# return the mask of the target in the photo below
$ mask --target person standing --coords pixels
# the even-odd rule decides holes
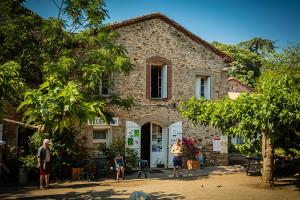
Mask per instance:
[[[44,189],[44,179],[45,181],[45,188],[49,188],[49,179],[51,170],[50,157],[50,149],[49,151],[50,140],[48,139],[44,139],[43,144],[38,150],[37,160],[38,160],[38,167],[40,171],[40,189]]]
[[[182,176],[182,153],[183,151],[181,143],[180,144],[181,140],[178,138],[177,137],[176,142],[172,147],[171,152],[172,153],[174,157],[173,158],[173,176],[175,179],[176,175],[176,170],[178,167],[179,176]]]

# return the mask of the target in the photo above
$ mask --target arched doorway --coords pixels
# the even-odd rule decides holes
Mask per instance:
[[[151,123],[145,123],[141,128],[141,159],[146,160],[150,163],[150,146],[151,140],[150,142],[151,130]]]
[[[165,164],[166,158],[165,150],[163,144],[168,141],[166,141],[166,137],[164,136],[167,134],[163,134],[163,129],[161,125],[154,123],[150,122],[145,124],[141,127],[141,159],[148,160],[148,163],[149,161],[151,167],[156,167],[160,164]]]

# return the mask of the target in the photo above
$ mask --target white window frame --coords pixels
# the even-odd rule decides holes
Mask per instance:
[[[113,92],[114,84],[114,73],[110,73],[110,75],[108,75],[108,79],[109,85],[108,90],[108,94],[103,94],[102,91],[103,88],[102,87],[103,83],[101,82],[103,81],[102,78],[102,74],[101,77],[99,85],[99,94],[105,97],[111,96]]]
[[[168,66],[166,65],[163,66],[155,65],[150,64],[150,97],[152,99],[164,99],[168,97]],[[152,78],[152,67],[156,67],[160,68],[161,74],[161,76],[157,78],[160,79],[161,79],[161,85],[158,84],[158,88],[160,95],[160,97],[152,97]]]
[[[106,147],[110,145],[112,141],[112,132],[111,128],[94,128],[92,134],[92,142],[94,146],[94,144],[105,143]],[[106,139],[94,139],[94,131],[105,131],[106,133]],[[95,151],[97,150],[93,149],[94,152],[98,154],[101,152],[99,151]]]
[[[211,100],[211,77],[209,76],[196,76],[195,91],[195,95],[197,99],[201,97],[205,97],[204,98],[209,100],[210,98]],[[204,90],[202,90],[202,80],[204,84],[203,87]],[[202,91],[204,94],[204,96],[201,95]]]

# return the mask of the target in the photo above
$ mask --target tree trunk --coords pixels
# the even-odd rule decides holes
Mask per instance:
[[[268,134],[263,132],[262,137],[262,147],[263,165],[263,170],[262,174],[263,184],[268,187],[273,187],[274,183],[273,177],[274,161],[274,147],[272,143],[271,139]]]

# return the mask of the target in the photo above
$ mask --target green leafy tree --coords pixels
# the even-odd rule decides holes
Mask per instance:
[[[27,124],[36,124],[43,125],[45,129],[44,131],[51,135],[57,132],[61,132],[66,128],[79,125],[81,122],[85,122],[89,119],[93,119],[97,116],[107,120],[111,115],[105,110],[107,103],[106,98],[99,93],[99,85],[102,75],[106,74],[121,73],[127,73],[133,68],[123,47],[116,44],[118,34],[108,28],[103,26],[102,22],[107,15],[103,1],[90,1],[70,0],[68,1],[61,1],[58,5],[58,17],[44,20],[38,28],[36,35],[38,36],[40,53],[42,58],[41,68],[43,76],[43,83],[36,89],[30,89],[25,92],[24,98],[24,102],[19,106],[19,110],[24,110],[24,119]],[[130,97],[126,99],[119,98],[117,94],[110,95],[110,102],[128,108],[131,104],[132,100]],[[62,18],[64,15],[70,19],[68,24]],[[74,32],[74,29],[80,29],[80,32]]]
[[[68,155],[72,145],[63,145],[60,140],[65,137],[69,138],[73,136],[73,129],[80,129],[81,125],[96,117],[100,117],[108,122],[112,115],[106,108],[110,103],[124,108],[129,109],[132,103],[132,97],[120,98],[119,94],[113,92],[114,83],[113,79],[107,81],[106,85],[112,93],[107,97],[102,95],[98,90],[103,76],[113,76],[119,73],[128,73],[133,67],[123,47],[117,44],[118,34],[102,23],[107,15],[104,2],[100,0],[93,1],[77,0],[71,0],[53,1],[57,8],[58,13],[56,18],[43,19],[22,6],[23,0],[7,1],[0,3],[1,14],[0,43],[1,67],[11,65],[12,60],[20,66],[21,74],[28,83],[30,75],[26,72],[39,72],[40,84],[30,88],[24,93],[24,99],[17,110],[23,112],[23,120],[28,124],[34,124],[43,127],[31,137],[31,154],[36,154],[36,148],[40,145],[43,138],[47,137],[53,140],[57,145],[52,145],[52,151],[55,155],[62,151],[64,155]],[[56,156],[53,162],[58,161],[62,163],[61,156]],[[3,80],[13,81],[4,74]],[[6,89],[1,81],[1,88]],[[17,78],[16,73],[11,76]],[[67,140],[73,143],[77,141]]]
[[[263,162],[263,181],[266,185],[273,186],[274,154],[275,145],[279,143],[282,138],[287,136],[287,132],[294,134],[298,131],[295,127],[299,127],[300,119],[300,93],[299,82],[300,80],[299,71],[277,72],[269,71],[259,78],[259,86],[257,92],[249,94],[242,94],[234,101],[227,98],[214,101],[207,101],[203,99],[198,100],[193,98],[188,101],[183,103],[180,109],[182,115],[194,123],[201,123],[202,125],[211,126],[221,129],[226,134],[233,134],[241,136],[245,138],[249,145],[255,143],[261,135],[261,142]],[[283,128],[287,131],[282,132]],[[252,149],[253,145],[248,147]]]
[[[18,94],[22,93],[22,89],[24,89],[24,84],[22,80],[19,75],[20,67],[16,62],[11,61],[6,63],[2,65],[0,65],[0,140],[2,140],[3,130],[4,109],[4,103],[8,101],[12,102],[16,102],[17,99],[19,99]]]
[[[35,82],[39,83],[41,80],[41,72],[40,67],[42,64],[42,56],[40,53],[40,38],[38,33],[39,29],[43,23],[43,19],[22,6],[23,0],[4,0],[0,2],[0,64],[3,64],[7,62],[14,61],[20,65],[19,73],[22,78],[27,82]]]
[[[271,40],[262,38],[260,37],[256,37],[249,40],[239,43],[238,45],[243,48],[246,49],[250,50],[250,51],[263,56],[268,56],[269,54],[274,52],[276,47],[275,46],[275,42]]]
[[[241,47],[237,45],[229,45],[217,42],[212,42],[212,46],[213,45],[217,48],[226,53],[231,57],[233,58],[233,60],[230,64],[229,75],[234,77],[238,79],[245,84],[249,86],[253,87],[257,79],[260,75],[261,73],[261,69],[264,64],[264,59],[262,56]]]

